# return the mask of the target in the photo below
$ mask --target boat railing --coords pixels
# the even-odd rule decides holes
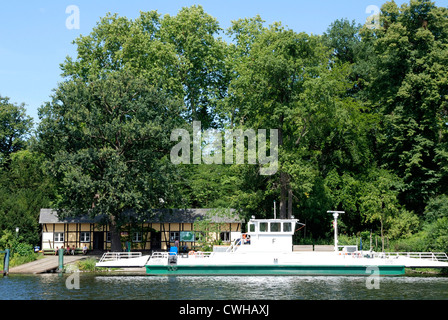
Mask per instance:
[[[214,252],[209,252],[195,251],[191,251],[188,253],[188,257],[195,258],[206,258],[210,257],[213,253]]]
[[[192,251],[191,251],[189,253],[185,255],[184,254],[180,255],[183,257],[194,258],[208,258],[213,252]],[[167,259],[174,256],[179,256],[177,253],[173,252],[153,252],[151,256],[151,259]]]
[[[250,245],[250,235],[246,234],[248,233],[243,233],[241,238],[235,239],[227,249],[226,252],[234,252],[238,249],[240,245]]]
[[[142,256],[142,253],[140,252],[108,252],[103,254],[99,262],[114,261],[125,259],[138,258]]]
[[[153,252],[151,256],[151,259],[167,259],[170,254],[170,252]],[[176,255],[176,254],[171,252],[171,255]]]
[[[418,259],[424,259],[434,261],[448,262],[448,257],[446,253],[440,252],[374,252],[372,257],[379,258],[388,258],[388,259],[396,257],[396,258],[400,257],[404,257]]]

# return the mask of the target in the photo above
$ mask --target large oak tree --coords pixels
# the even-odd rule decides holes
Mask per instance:
[[[80,215],[103,216],[110,226],[112,251],[121,251],[120,228],[126,221],[125,212],[146,214],[149,209],[160,206],[160,198],[168,203],[172,165],[169,160],[170,141],[167,133],[178,125],[179,104],[167,98],[162,91],[140,76],[135,76],[127,72],[116,71],[104,78],[85,81],[79,79],[69,80],[60,84],[51,102],[39,110],[42,118],[39,128],[39,148],[49,158],[49,169],[57,179],[59,200],[55,205],[61,216],[76,216]]]

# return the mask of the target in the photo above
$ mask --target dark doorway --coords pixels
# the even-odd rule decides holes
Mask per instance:
[[[161,232],[152,231],[151,234],[150,238],[151,244],[151,250],[160,250],[161,248]]]
[[[93,232],[93,249],[96,250],[104,250],[104,232]]]

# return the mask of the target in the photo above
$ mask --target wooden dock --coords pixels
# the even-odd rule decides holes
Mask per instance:
[[[46,257],[36,260],[35,261],[18,266],[9,269],[9,274],[36,274],[45,273],[58,268],[59,264],[58,256],[46,256]],[[78,260],[87,258],[87,256],[81,255],[74,255],[76,256],[69,255],[65,255],[63,259],[64,265],[72,263]]]

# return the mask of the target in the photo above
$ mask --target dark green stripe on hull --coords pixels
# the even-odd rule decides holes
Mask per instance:
[[[405,272],[405,266],[366,266],[336,265],[263,265],[254,265],[250,266],[244,265],[206,265],[184,266],[175,265],[169,266],[146,265],[146,273],[150,275],[171,275],[175,276],[180,275],[348,275],[367,276],[371,275],[390,276],[403,275]]]

